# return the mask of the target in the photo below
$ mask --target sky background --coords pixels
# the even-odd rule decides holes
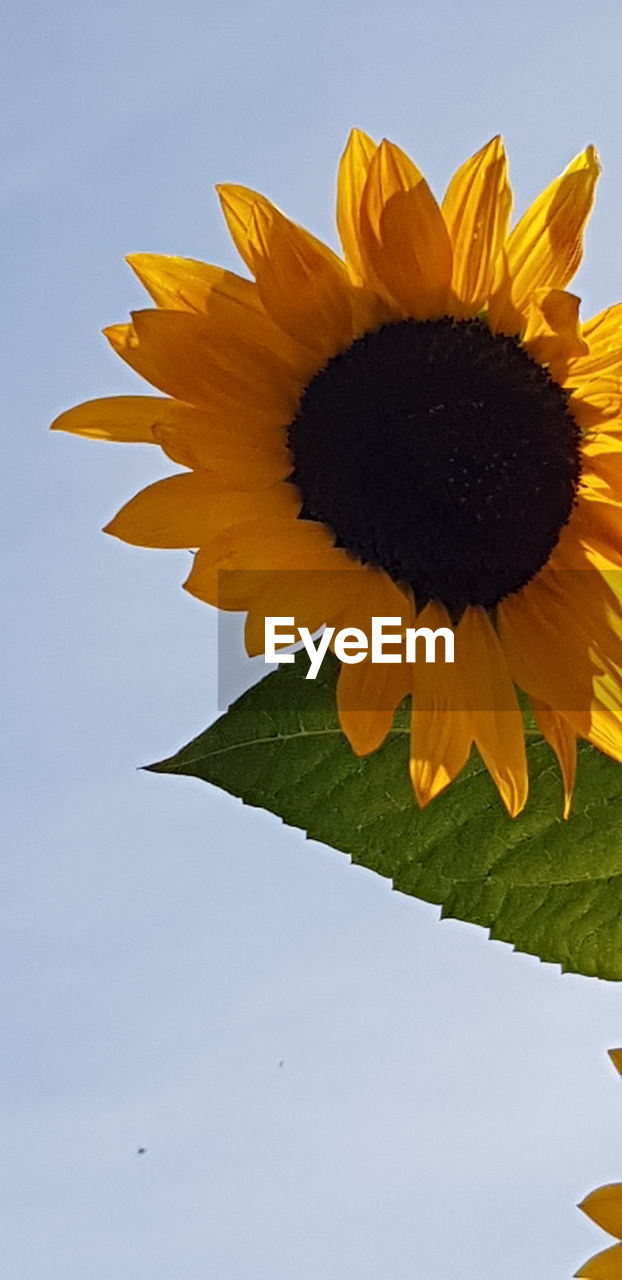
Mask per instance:
[[[620,59],[622,11],[616,0],[606,3],[292,0],[272,3],[57,2],[7,6],[0,54],[4,321],[2,515],[6,556],[3,762],[2,1073],[0,1270],[9,1280],[483,1280],[565,1280],[606,1238],[573,1208],[589,1189],[622,1176],[622,1086],[604,1052],[622,1041],[622,988],[572,976],[488,940],[483,929],[438,919],[438,910],[392,892],[387,882],[206,785],[136,771],[198,733],[217,713],[214,613],[181,590],[188,554],[140,551],[103,536],[98,530],[133,492],[171,470],[155,450],[98,444],[46,433],[55,414],[84,398],[144,390],[98,333],[145,300],[123,259],[128,251],[169,252],[237,266],[212,187],[216,181],[238,181],[266,192],[287,212],[333,243],[334,175],[352,124],[409,149],[439,194],[454,168],[496,132],[505,134],[519,211],[589,141],[600,147],[605,170],[578,285],[587,315],[622,297],[622,152]]]

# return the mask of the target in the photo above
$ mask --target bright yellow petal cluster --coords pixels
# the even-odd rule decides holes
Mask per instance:
[[[573,414],[584,434],[579,500],[547,564],[526,587],[501,601],[494,622],[483,608],[469,607],[456,627],[455,666],[384,667],[367,663],[342,668],[337,700],[342,726],[356,753],[365,754],[382,743],[400,700],[412,693],[411,776],[418,802],[425,806],[455,778],[476,745],[513,817],[526,805],[528,779],[523,724],[514,686],[528,693],[537,723],[561,764],[567,816],[575,775],[577,734],[622,761],[622,618],[616,578],[622,548],[622,303],[581,324],[578,299],[565,290],[578,266],[599,172],[597,153],[590,146],[548,187],[510,231],[511,192],[503,143],[496,137],[457,170],[440,205],[417,167],[397,146],[353,130],[339,169],[337,215],[343,260],[254,191],[231,184],[218,189],[229,231],[252,279],[199,262],[139,253],[128,259],[156,305],[105,331],[114,350],[162,395],[104,399],[74,408],[57,419],[55,428],[100,439],[157,443],[184,471],[145,489],[119,512],[106,531],[134,545],[197,550],[186,589],[207,602],[246,611],[248,652],[261,651],[265,614],[295,615],[297,625],[369,625],[373,615],[401,615],[414,622],[416,602],[381,569],[359,563],[337,545],[328,527],[301,516],[301,497],[288,478],[293,467],[286,436],[306,385],[328,360],[383,324],[409,319],[480,318],[496,333],[511,335],[566,389]],[[417,617],[417,624],[452,625],[442,605],[432,600]],[[236,570],[229,598],[217,587],[221,570]]]

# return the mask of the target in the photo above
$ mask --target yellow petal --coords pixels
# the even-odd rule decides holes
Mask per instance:
[[[341,727],[355,753],[363,757],[380,746],[391,729],[396,709],[411,690],[411,675],[408,663],[373,663],[369,652],[362,662],[354,664],[342,663],[337,688],[337,706]],[[402,619],[392,627],[396,632],[414,624],[414,611],[410,597],[405,595],[383,571],[367,566],[352,580],[359,590],[356,599],[349,599],[331,620],[337,629],[356,627],[366,635],[371,644],[372,617],[388,617]]]
[[[499,638],[485,610],[471,607],[466,610],[456,632],[457,672],[465,705],[470,712],[475,743],[511,817],[517,816],[527,803],[528,781],[523,721]]]
[[[494,272],[491,293],[488,305],[488,324],[492,332],[512,336],[521,335],[525,326],[525,319],[522,313],[517,309],[512,300],[512,284],[508,260],[507,249],[504,245],[498,255]]]
[[[514,305],[520,310],[524,308],[534,290],[541,288],[565,288],[580,264],[583,248],[583,231],[592,207],[600,166],[595,148],[590,146],[572,161],[563,174],[546,188],[525,213],[509,237],[507,250]]]
[[[258,575],[257,588],[249,574],[242,575],[252,590],[252,598],[247,600],[248,615],[245,627],[245,645],[250,657],[263,652],[265,647],[265,621],[268,616],[291,617],[293,621],[292,629],[304,626],[313,634],[326,624],[331,625],[347,601],[355,598],[357,590],[357,576],[364,572],[359,566],[358,573],[345,563],[345,555],[340,562],[309,537],[303,528],[297,537],[298,551],[295,559],[289,548],[285,553],[291,568],[282,568]],[[229,582],[223,584],[229,596]],[[235,590],[239,593],[239,583],[234,581]],[[279,562],[284,564],[282,548]],[[334,563],[340,563],[342,567],[335,570]]]
[[[165,393],[198,406],[217,407],[219,403],[236,403],[244,412],[254,408],[258,416],[265,413],[286,427],[295,414],[301,389],[275,353],[270,353],[202,316],[180,311],[147,311],[133,313],[133,324],[111,326],[105,333],[115,351],[137,372]]]
[[[358,666],[341,664],[337,690],[337,707],[341,727],[356,756],[364,756],[378,749],[385,740],[392,727],[396,709],[410,691],[410,673],[405,663],[393,666],[385,666],[366,660]]]
[[[274,433],[274,439],[262,441],[231,427],[221,420],[212,423],[203,419],[194,424],[154,426],[155,440],[171,460],[181,466],[194,470],[205,470],[212,472],[220,487],[240,490],[264,488],[286,479],[292,472],[292,457],[287,447],[284,433]]]
[[[376,239],[379,235],[382,214],[388,202],[395,194],[402,193],[415,188],[424,178],[410,157],[395,144],[384,138],[369,161],[367,176],[362,190],[360,214],[362,224],[365,228],[365,243],[370,230]]]
[[[257,205],[253,211],[249,233],[250,254],[261,297],[266,309],[279,326],[300,342],[313,349],[318,361],[322,363],[351,344],[353,337],[352,290],[344,265],[312,236],[273,208]]]
[[[342,551],[334,547],[327,530],[317,522],[282,517],[279,513],[259,519],[251,511],[249,519],[233,524],[197,553],[189,578],[183,585],[191,594],[224,608],[249,609],[268,578],[274,581],[282,575],[288,591],[302,573],[338,574],[337,583],[345,582],[345,574],[361,568]],[[236,603],[223,603],[225,597]]]
[[[365,258],[367,278],[372,281],[395,303],[403,314],[419,319],[436,317],[446,313],[452,272],[452,254],[448,233],[440,209],[423,176],[410,159],[396,147],[384,140],[371,161],[361,204],[361,243]]]
[[[615,1068],[621,1076],[622,1074],[622,1048],[616,1048],[608,1050],[609,1056]]]
[[[522,342],[531,357],[542,365],[548,365],[552,376],[560,384],[565,382],[569,362],[572,358],[587,352],[587,344],[582,337],[579,316],[580,298],[561,289],[536,290],[527,309],[527,323]]]
[[[339,166],[337,189],[337,225],[345,257],[354,279],[359,283],[363,283],[365,279],[365,266],[361,246],[360,211],[362,196],[371,161],[377,150],[377,144],[361,130],[352,129]]]
[[[263,521],[289,521],[295,526],[301,500],[292,485],[276,485],[268,490],[240,492],[222,489],[211,474],[202,471],[185,473],[167,478],[144,489],[124,506],[106,528],[106,532],[134,545],[164,548],[195,548],[207,545],[242,524]]]
[[[394,195],[386,206],[381,219],[379,251],[375,258],[376,271],[393,297],[408,315],[416,319],[436,318],[447,314],[452,267],[451,247],[439,209],[426,183],[422,180],[414,190]]]
[[[166,310],[184,310],[208,316],[218,327],[227,328],[230,341],[236,341],[236,335],[269,351],[276,351],[289,367],[304,377],[313,371],[308,352],[279,329],[265,312],[256,284],[224,269],[195,260],[151,254],[128,255],[127,261],[159,307]]]
[[[235,407],[223,408],[215,415],[195,408],[180,401],[161,397],[121,396],[91,401],[65,412],[52,424],[51,428],[106,441],[157,444],[175,462],[184,467],[212,471],[219,485],[234,489],[261,488],[286,478],[292,470],[292,461],[283,430],[268,431],[263,423],[252,415],[246,422]]]
[[[413,710],[411,776],[420,803],[425,803],[451,782],[467,760],[474,741],[511,817],[517,816],[526,803],[528,785],[523,723],[499,641],[485,610],[469,607],[455,630],[455,663],[415,664],[413,668]],[[417,626],[448,626],[447,616],[440,605],[427,605],[417,620]]]
[[[569,406],[577,422],[584,432],[591,433],[605,424],[608,431],[617,431],[621,429],[622,417],[622,377],[606,373],[598,374],[584,382],[574,391],[570,384]]]
[[[211,519],[210,512],[214,505],[222,504],[224,498],[211,477],[204,473],[191,472],[166,478],[145,488],[127,503],[103,530],[133,545],[157,548],[191,548],[200,545],[202,528]]]
[[[618,1244],[593,1256],[575,1273],[577,1280],[619,1280],[622,1275],[622,1245]]]
[[[610,563],[617,564],[622,556],[622,513],[615,509],[622,501],[622,435],[608,435],[601,430],[593,439],[585,443],[581,453],[585,460],[580,483],[586,487],[581,495],[588,502],[599,503],[598,508],[591,507],[594,516],[593,527],[589,537],[590,545],[599,545],[590,538],[592,530],[601,540],[607,526],[607,540],[610,548],[604,552]]]
[[[268,212],[274,207],[268,199],[252,189],[236,184],[219,184],[216,188],[230,234],[239,253],[249,270],[253,271],[251,245],[249,238],[253,209],[262,205]]]
[[[441,207],[453,250],[452,299],[452,313],[460,318],[475,316],[481,310],[491,291],[495,263],[506,237],[512,201],[506,158],[501,138],[497,136],[460,167],[450,182]]]
[[[614,1183],[602,1186],[588,1195],[578,1206],[590,1219],[612,1236],[622,1239],[622,1183]]]
[[[454,665],[439,661],[434,664],[419,661],[412,666],[413,703],[411,717],[410,756],[410,776],[418,803],[423,808],[449,786],[467,762],[471,751],[473,736],[469,713],[464,708],[458,694],[458,684]],[[431,601],[417,617],[417,627],[426,626],[434,629],[452,626],[443,606]]]
[[[562,715],[579,736],[583,737],[617,760],[622,760],[622,682],[619,665],[622,639],[620,602],[613,584],[593,564],[584,542],[587,527],[593,525],[595,538],[606,537],[606,529],[600,536],[598,518],[583,510],[591,505],[583,498],[563,533],[549,563],[525,588],[502,601],[498,608],[498,628],[514,679],[519,686]]]
[[[430,708],[426,706],[414,707],[411,718],[410,761],[411,780],[419,806],[423,808],[445,790],[459,774],[469,758],[473,741],[468,714],[452,709],[446,710],[442,701],[438,707]],[[417,696],[421,695],[418,687]]]
[[[425,315],[426,304],[435,310],[446,302],[451,271],[449,238],[439,209],[420,171],[402,150],[384,139],[370,163],[361,203],[360,222],[360,242],[366,278],[391,300],[400,313]]]
[[[594,641],[607,649],[606,638],[612,643],[622,638],[622,621],[618,607],[622,599],[618,586],[622,559],[622,497],[609,496],[607,492],[580,488],[571,520],[563,530],[558,544],[549,562],[551,568],[559,579],[570,571],[581,570],[589,591],[593,586],[598,598],[603,592],[604,600],[592,600],[592,608],[607,619],[607,630],[601,634],[594,633]],[[608,608],[609,603],[614,604],[617,610],[615,616]],[[576,586],[577,591],[581,592],[581,586]]]
[[[531,704],[535,719],[542,734],[557,756],[561,771],[564,789],[564,797],[563,818],[568,819],[571,811],[572,797],[576,778],[577,758],[576,733],[563,717],[536,698],[531,698]]]
[[[142,253],[127,255],[127,261],[158,307],[175,310],[179,309],[205,313],[214,295],[222,297],[247,310],[260,315],[263,309],[255,283],[223,268],[184,257]]]
[[[583,469],[583,480],[587,481],[594,476],[616,494],[622,497],[622,435],[609,434],[601,431],[596,433],[585,441],[582,447]]]
[[[85,402],[61,414],[52,424],[51,430],[60,430],[94,439],[128,443],[159,443],[154,433],[155,429],[168,426],[180,429],[187,425],[193,427],[202,423],[203,419],[201,413],[190,406],[176,400],[146,396],[115,396]]]
[[[582,328],[582,337],[587,344],[588,352],[571,361],[566,384],[576,387],[598,375],[608,374],[619,378],[622,373],[622,304],[618,303],[599,313],[584,324]]]
[[[254,261],[256,254],[256,233],[254,225],[255,215],[259,209],[269,221],[275,213],[291,223],[269,199],[251,189],[236,184],[219,184],[217,190],[230,233],[239,252],[251,272],[254,272]],[[312,243],[314,252],[325,260],[330,267],[340,261],[329,248],[297,224],[289,224],[295,226],[301,237]]]

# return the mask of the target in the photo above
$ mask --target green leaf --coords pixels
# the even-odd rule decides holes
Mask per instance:
[[[312,838],[350,854],[352,860],[389,878],[398,890],[441,905],[443,915],[486,926],[492,937],[574,972],[622,980],[622,768],[585,743],[580,745],[579,776],[572,818],[564,823],[561,817],[562,794],[558,766],[550,749],[533,728],[526,729],[531,793],[525,813],[510,820],[477,753],[447,792],[422,812],[415,803],[408,776],[408,704],[402,705],[384,747],[365,759],[356,759],[338,726],[335,708],[336,661],[327,658],[316,681],[306,681],[307,660],[304,654],[293,666],[283,666],[241,697],[222,718],[174,756],[150,767],[151,771],[195,776],[222,788],[249,804],[268,809]]]

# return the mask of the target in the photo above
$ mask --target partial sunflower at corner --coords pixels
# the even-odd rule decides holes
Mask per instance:
[[[339,167],[337,214],[343,260],[255,191],[229,184],[219,188],[225,219],[252,280],[200,262],[139,253],[128,259],[157,306],[105,331],[115,351],[163,395],[95,400],[61,415],[54,427],[93,438],[156,443],[185,471],[148,487],[123,507],[106,531],[139,546],[197,549],[186,589],[208,603],[246,611],[248,651],[260,652],[265,614],[295,616],[297,626],[370,626],[372,616],[402,616],[408,625],[451,626],[455,632],[455,664],[342,665],[337,698],[341,725],[355,752],[364,755],[383,743],[402,698],[412,693],[410,772],[417,801],[425,806],[456,777],[476,745],[512,817],[524,809],[528,785],[524,730],[515,687],[528,694],[536,721],[560,762],[568,817],[575,775],[577,735],[622,761],[622,303],[581,324],[578,298],[565,290],[581,261],[583,237],[601,167],[590,146],[544,191],[510,231],[511,193],[503,144],[496,137],[456,171],[440,206],[417,167],[397,146],[354,130]]]

